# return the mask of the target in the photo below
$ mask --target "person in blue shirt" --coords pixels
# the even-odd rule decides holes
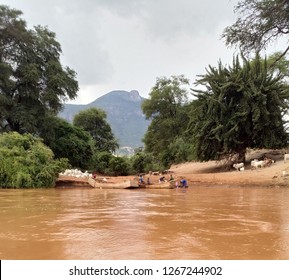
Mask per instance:
[[[187,180],[186,180],[182,178],[180,182],[181,183],[181,187],[187,188],[188,186]]]
[[[143,177],[141,173],[139,176],[139,183],[140,185],[144,183]]]

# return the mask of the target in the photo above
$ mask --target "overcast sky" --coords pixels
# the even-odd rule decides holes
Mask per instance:
[[[61,45],[63,53],[62,60],[63,66],[68,66],[77,72],[77,78],[80,88],[77,99],[71,103],[88,104],[100,96],[114,90],[138,90],[141,96],[147,97],[151,89],[155,84],[157,77],[167,77],[184,74],[192,83],[197,79],[196,75],[205,74],[205,69],[209,64],[215,66],[220,58],[224,64],[231,63],[233,54],[236,50],[227,48],[220,38],[224,28],[234,22],[236,18],[233,10],[238,0],[76,0],[1,0],[2,4],[21,10],[29,28],[38,25],[46,26],[52,31],[56,33],[56,38]]]

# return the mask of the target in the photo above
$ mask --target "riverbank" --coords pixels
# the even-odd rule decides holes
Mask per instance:
[[[201,162],[193,162],[176,165],[173,165],[170,169],[173,173],[176,179],[183,177],[187,179],[190,185],[211,185],[246,186],[255,186],[280,187],[289,186],[289,161],[284,162],[282,152],[278,152],[274,151],[270,152],[263,150],[249,154],[248,156],[244,171],[238,171],[234,170],[224,171],[220,163],[213,161],[199,163]],[[250,160],[264,156],[265,154],[276,161],[270,165],[270,166],[256,169],[252,169],[250,165]]]
[[[233,169],[225,170],[224,166],[219,162],[214,161],[202,162],[189,162],[171,166],[169,170],[175,180],[179,181],[184,177],[188,182],[189,186],[215,186],[219,185],[224,186],[244,186],[277,187],[289,187],[289,160],[284,163],[283,156],[285,151],[281,150],[275,151],[260,150],[256,151],[253,151],[246,155],[245,171],[237,171]],[[80,186],[89,186],[86,179],[82,179],[70,178],[62,176],[57,184],[59,186],[71,186],[75,187]],[[265,156],[268,157],[276,161],[269,166],[261,168],[252,169],[250,163],[252,159],[260,159]],[[110,182],[117,182],[121,179],[129,179],[137,182],[137,176],[120,176],[118,177],[105,177]],[[160,175],[150,175],[148,174],[144,176],[144,180],[146,183],[148,177],[150,178],[150,182],[154,184],[158,182]],[[165,176],[168,180],[170,175],[166,174]],[[104,178],[104,176],[99,178]]]

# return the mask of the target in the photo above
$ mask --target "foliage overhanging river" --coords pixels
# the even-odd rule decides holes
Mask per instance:
[[[188,189],[160,190],[116,190],[70,189],[4,190],[0,190],[0,259],[141,259],[289,259],[289,188],[266,188],[192,187]]]

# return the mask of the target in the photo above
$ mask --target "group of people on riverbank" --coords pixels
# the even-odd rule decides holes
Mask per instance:
[[[159,180],[160,184],[162,182],[175,182],[175,186],[176,188],[180,187],[184,187],[187,188],[188,186],[188,184],[187,180],[182,177],[181,176],[181,180],[175,180],[172,174],[171,174],[168,180],[164,177],[166,176],[161,176]]]
[[[188,183],[187,180],[182,177],[181,176],[181,180],[175,180],[172,174],[171,173],[168,179],[163,175],[162,174],[159,178],[159,183],[170,182],[173,184],[173,182],[176,188],[182,187],[180,188],[186,188],[188,187]],[[142,186],[146,184],[148,185],[152,185],[151,184],[150,176],[147,177],[146,181],[145,183],[144,177],[141,173],[139,176],[139,185]]]

